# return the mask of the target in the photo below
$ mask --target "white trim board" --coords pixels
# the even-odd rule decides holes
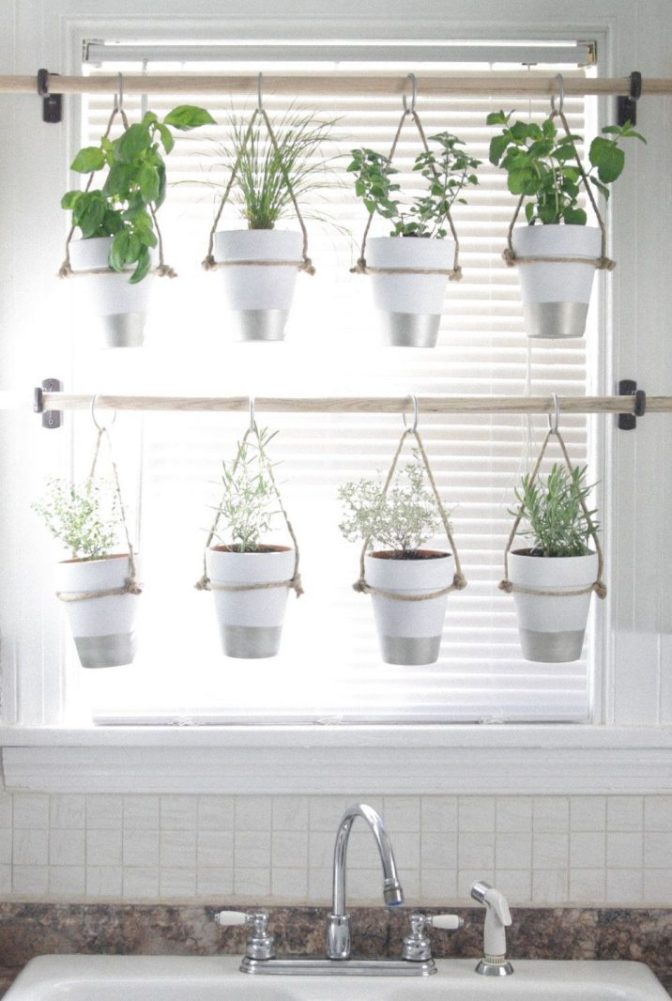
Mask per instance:
[[[4,730],[2,758],[6,788],[11,791],[137,793],[268,794],[428,794],[467,793],[475,795],[512,794],[655,794],[672,792],[672,728],[530,727],[467,726],[463,727],[264,727],[150,728],[130,732],[126,728],[70,731],[46,728]]]

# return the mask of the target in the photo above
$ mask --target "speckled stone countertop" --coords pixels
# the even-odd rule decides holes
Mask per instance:
[[[0,994],[4,992],[26,962],[35,955],[79,953],[181,955],[243,954],[246,933],[245,928],[220,929],[214,922],[214,915],[221,907],[155,905],[2,903],[0,907]],[[537,959],[622,959],[648,963],[669,992],[672,987],[672,909],[604,909],[576,908],[512,909],[513,924],[508,934],[509,957]],[[388,911],[383,908],[352,908],[353,953],[365,956],[399,956],[403,937],[408,931],[408,910]],[[278,953],[321,954],[324,948],[325,907],[272,908],[270,926],[276,936]],[[478,957],[482,946],[483,909],[459,908],[454,910],[465,919],[465,927],[456,933],[432,935],[435,957]]]

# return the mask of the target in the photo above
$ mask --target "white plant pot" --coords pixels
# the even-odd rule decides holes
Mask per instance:
[[[275,656],[279,649],[289,587],[276,587],[267,589],[234,591],[218,590],[217,585],[237,585],[289,581],[294,574],[295,549],[284,548],[265,552],[238,553],[229,551],[224,547],[212,547],[206,553],[206,570],[212,584],[216,615],[219,623],[223,650],[227,656],[239,658],[261,658]]]
[[[81,664],[85,668],[113,667],[132,663],[136,650],[136,623],[139,595],[121,594],[75,601],[63,601]],[[56,569],[56,591],[64,595],[103,591],[123,586],[130,573],[129,555],[123,554],[95,560],[72,560],[58,563]]]
[[[434,663],[438,658],[448,595],[422,601],[399,601],[372,593],[373,610],[384,662],[394,664],[420,665]],[[442,553],[434,558],[400,559],[373,552],[365,556],[365,580],[370,586],[382,590],[401,594],[416,595],[438,591],[450,585],[454,574],[454,560],[451,553]]]
[[[105,273],[84,275],[76,280],[81,285],[83,305],[87,312],[100,317],[107,347],[137,347],[142,345],[147,312],[155,278],[151,272],[138,284],[129,284],[129,278],[135,268],[119,273],[110,269],[108,261],[112,237],[99,237],[70,241],[70,259],[73,272],[105,269]]]
[[[284,339],[285,326],[293,298],[299,264],[302,259],[303,240],[301,233],[279,230],[216,231],[214,242],[214,257],[217,263],[227,262],[227,266],[217,269],[222,278],[230,309],[236,313],[237,334],[240,340],[280,341]],[[235,261],[263,261],[296,262],[295,264],[261,265],[235,265]]]
[[[519,268],[524,315],[528,336],[538,338],[563,338],[583,336],[595,272],[594,264],[547,262],[521,264]],[[512,236],[512,246],[517,257],[584,258],[591,262],[601,255],[601,233],[598,227],[559,224],[555,225],[525,225],[515,227]]]
[[[580,659],[592,592],[576,595],[530,595],[514,591],[520,639],[524,657],[529,660],[556,663],[569,662]],[[598,569],[598,556],[594,553],[585,556],[567,557],[548,557],[530,556],[526,550],[509,553],[509,578],[512,583],[525,588],[572,591],[587,588],[595,582]]]
[[[392,346],[432,347],[436,344],[448,278],[448,274],[379,274],[371,273],[374,301],[381,314],[384,338]],[[456,243],[451,239],[435,239],[419,237],[373,237],[366,244],[367,264],[372,268],[407,268],[452,270]]]

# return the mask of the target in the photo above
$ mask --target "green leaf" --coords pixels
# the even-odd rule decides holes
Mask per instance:
[[[501,158],[509,143],[508,135],[499,135],[492,138],[489,148],[489,161],[494,165],[498,165]]]
[[[505,126],[508,122],[513,112],[507,114],[502,110],[489,113],[486,119],[486,125],[498,126],[500,125]]]
[[[158,122],[157,127],[161,140],[163,146],[166,154],[170,153],[174,147],[175,141],[169,128],[165,125]]]
[[[81,173],[90,173],[102,169],[106,164],[104,153],[99,147],[87,147],[80,150],[71,164],[71,170]]]
[[[80,190],[72,190],[63,195],[61,202],[61,206],[63,209],[70,210],[74,208],[77,202],[82,196],[84,193]]]
[[[564,222],[569,225],[586,225],[587,221],[587,214],[583,209],[575,207],[566,207],[562,214]]]
[[[128,233],[125,229],[116,234],[112,242],[109,257],[110,267],[114,270],[119,272],[124,270],[124,268],[129,261],[128,257],[130,238]]]
[[[589,152],[589,158],[592,165],[597,168],[598,176],[601,182],[606,184],[611,183],[619,177],[624,167],[625,157],[623,151],[612,141],[598,136],[592,141]]]
[[[137,179],[143,198],[147,204],[153,202],[158,198],[160,190],[160,184],[158,171],[155,167],[148,164],[142,164],[139,170]]]
[[[148,129],[144,124],[133,124],[123,134],[118,140],[117,151],[117,155],[121,161],[128,163],[134,160],[151,146],[151,141]]]
[[[151,257],[146,247],[142,247],[138,255],[136,268],[129,280],[130,284],[137,284],[145,278],[149,271],[151,264]]]
[[[182,131],[187,131],[200,126],[208,124],[216,124],[215,121],[207,110],[199,107],[187,105],[182,105],[173,109],[164,118],[164,124],[169,125]]]

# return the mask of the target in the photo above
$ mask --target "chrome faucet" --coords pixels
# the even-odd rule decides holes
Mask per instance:
[[[346,909],[346,869],[347,851],[351,828],[356,817],[361,817],[366,821],[377,844],[383,870],[383,893],[385,905],[392,907],[403,904],[403,891],[398,878],[396,865],[392,847],[381,817],[373,808],[365,804],[353,804],[343,814],[337,832],[334,851],[333,870],[333,895],[332,912],[328,918],[327,931],[327,956],[331,959],[349,959],[351,950],[350,917]]]

